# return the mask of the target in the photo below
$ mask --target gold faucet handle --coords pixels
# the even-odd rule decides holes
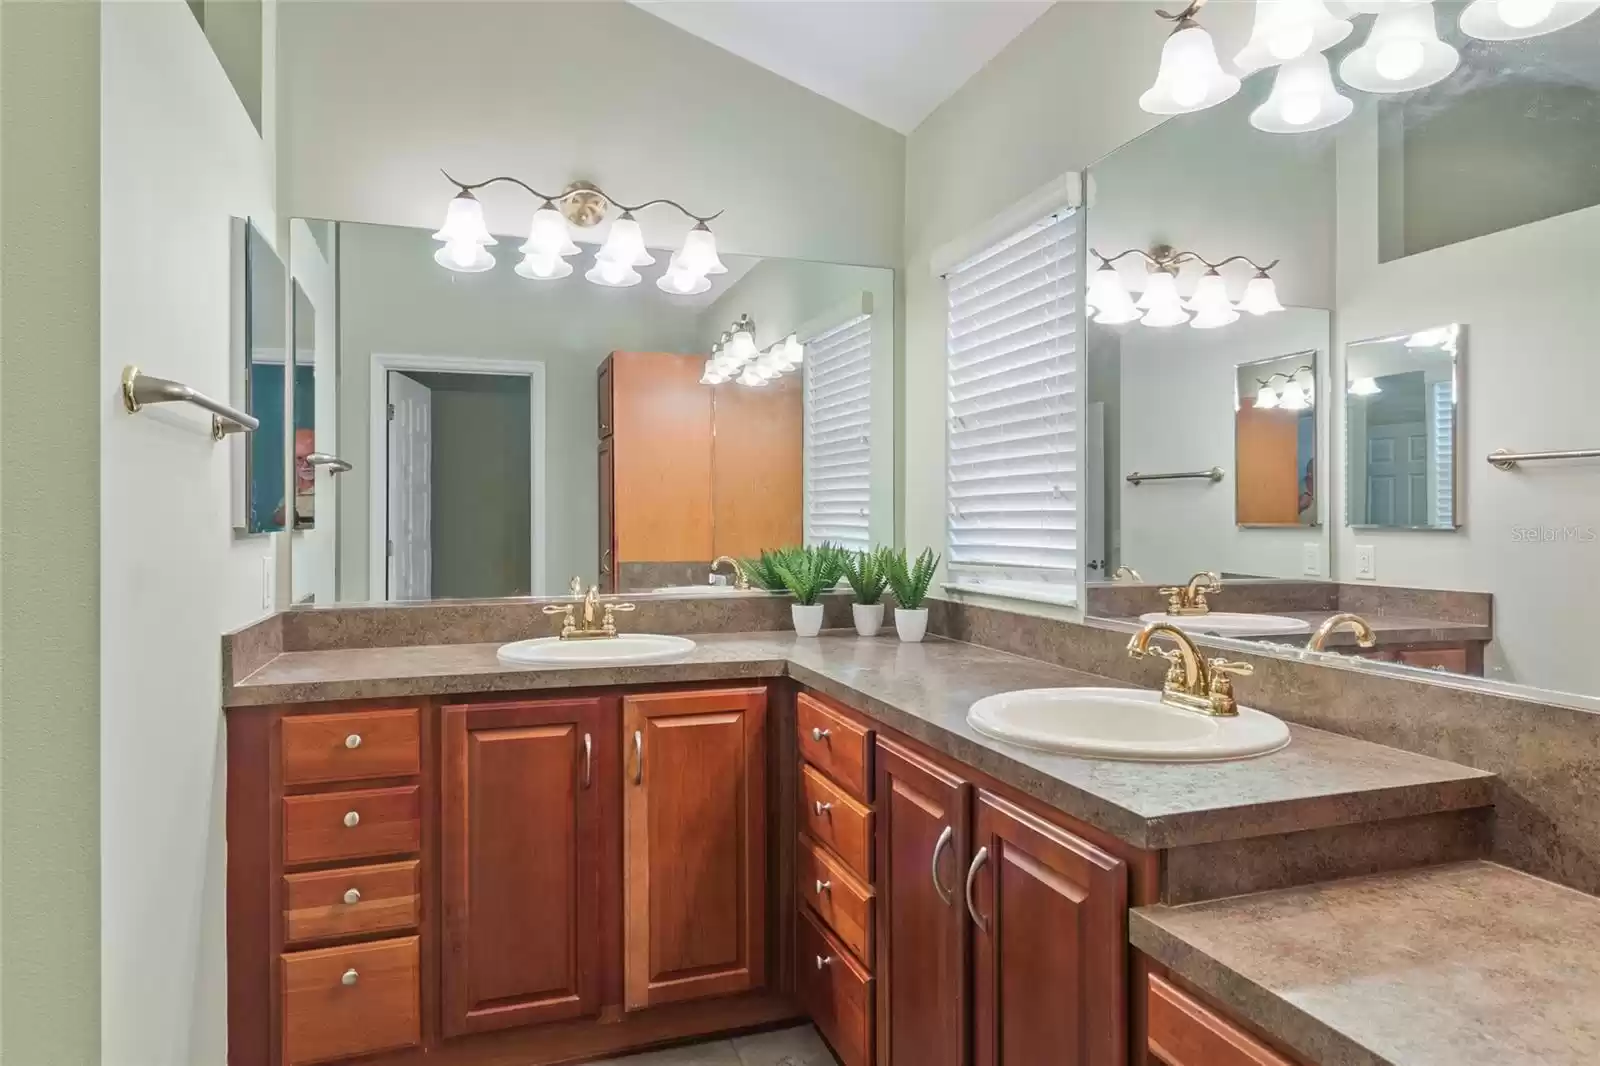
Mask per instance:
[[[613,612],[631,612],[637,610],[637,606],[632,603],[605,603],[603,607],[603,616],[602,629],[614,634],[616,630],[616,625]]]
[[[1187,589],[1183,587],[1163,587],[1158,589],[1158,594],[1167,597],[1167,614],[1177,614],[1185,605],[1185,598],[1187,594]]]
[[[1254,668],[1251,663],[1230,661],[1219,657],[1208,660],[1208,667],[1213,677],[1244,676],[1253,676]]]
[[[562,631],[563,635],[572,631],[577,627],[574,613],[575,604],[547,604],[541,610],[546,615],[563,615],[562,624]]]
[[[1254,671],[1253,665],[1246,662],[1232,662],[1219,657],[1208,660],[1208,668],[1210,680],[1208,696],[1212,706],[1212,713],[1219,715],[1233,715],[1237,713],[1237,708],[1232,681],[1233,677],[1251,676]]]

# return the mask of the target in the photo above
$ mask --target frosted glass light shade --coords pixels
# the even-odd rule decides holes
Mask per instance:
[[[670,295],[679,296],[697,295],[710,290],[711,282],[704,275],[698,274],[684,268],[679,255],[674,254],[669,261],[669,267],[656,281],[657,288]]]
[[[438,231],[432,234],[433,239],[447,243],[470,243],[482,246],[491,246],[498,243],[486,228],[481,202],[469,191],[462,191],[448,203],[445,221]]]
[[[1257,0],[1250,40],[1235,58],[1235,65],[1243,75],[1323,51],[1346,38],[1353,30],[1349,21],[1335,17],[1322,0]]]
[[[796,334],[790,333],[782,343],[782,358],[786,368],[792,370],[802,365],[804,358],[804,347],[798,340]]]
[[[566,277],[573,273],[573,266],[558,254],[540,253],[527,253],[514,268],[515,273],[522,277],[532,280],[553,280]]]
[[[1275,281],[1262,270],[1248,283],[1244,294],[1238,305],[1238,309],[1250,314],[1260,316],[1285,310],[1276,293]]]
[[[1571,26],[1600,9],[1600,0],[1474,0],[1462,14],[1459,25],[1463,33],[1479,39],[1499,41],[1523,39],[1542,35]]]
[[[705,223],[699,223],[686,235],[683,246],[676,258],[682,268],[696,275],[711,275],[727,273],[727,268],[718,258],[714,236]]]
[[[596,263],[585,274],[586,279],[601,286],[622,288],[637,285],[643,278],[629,263],[601,260],[597,259]]]
[[[454,272],[471,273],[487,271],[495,265],[495,260],[484,246],[474,241],[450,241],[434,253],[434,262]]]
[[[1279,397],[1269,384],[1263,384],[1257,392],[1254,403],[1255,409],[1271,409],[1279,406]]]
[[[767,385],[767,379],[758,372],[754,366],[746,368],[737,379],[738,383],[750,387],[763,387]]]
[[[758,352],[755,346],[753,336],[749,331],[741,329],[733,333],[729,341],[728,348],[731,357],[738,359],[741,364],[750,362],[757,356]]]
[[[1157,328],[1164,328],[1184,324],[1191,318],[1185,309],[1177,291],[1175,275],[1159,271],[1150,275],[1145,291],[1136,305],[1146,311],[1140,320],[1144,325]]]
[[[605,240],[596,256],[597,261],[617,263],[630,267],[650,266],[656,261],[646,249],[641,226],[630,214],[625,213],[613,222]]]
[[[1436,27],[1434,5],[1428,0],[1405,0],[1386,5],[1376,18],[1364,44],[1347,55],[1340,63],[1339,73],[1344,82],[1354,88],[1371,93],[1388,93],[1410,91],[1434,84],[1448,76],[1460,62],[1458,50],[1439,39]]]
[[[1188,308],[1197,313],[1190,323],[1192,328],[1201,329],[1219,328],[1237,321],[1240,316],[1228,297],[1225,281],[1215,269],[1208,269],[1207,273],[1201,278],[1187,304]]]
[[[1192,329],[1213,329],[1229,325],[1239,320],[1241,314],[1229,304],[1226,308],[1198,311],[1189,323]]]
[[[1267,100],[1250,114],[1250,125],[1265,132],[1287,134],[1309,132],[1329,127],[1347,118],[1354,110],[1354,102],[1335,89],[1327,57],[1319,53],[1313,53],[1284,64],[1277,73],[1272,91]]]
[[[1299,384],[1290,379],[1284,386],[1282,390],[1279,406],[1286,410],[1302,410],[1310,406],[1306,393]]]
[[[1140,107],[1149,113],[1167,115],[1191,113],[1220,104],[1238,93],[1241,79],[1225,71],[1220,64],[1211,35],[1196,23],[1185,19],[1163,45],[1157,76],[1152,86],[1139,99]]]
[[[1116,268],[1110,265],[1104,265],[1091,275],[1085,299],[1086,305],[1095,312],[1093,320],[1101,325],[1119,325],[1139,319],[1141,312],[1135,305]]]
[[[1352,382],[1348,390],[1350,395],[1361,396],[1377,395],[1382,391],[1373,377],[1361,377]]]
[[[727,381],[728,377],[715,363],[714,359],[708,359],[702,376],[700,380],[700,384],[711,385],[718,385]]]
[[[525,255],[534,255],[567,257],[579,254],[581,250],[571,239],[570,230],[566,219],[554,205],[548,202],[533,214],[529,237],[519,249]]]

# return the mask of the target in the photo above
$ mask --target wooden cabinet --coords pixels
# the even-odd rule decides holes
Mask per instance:
[[[616,787],[615,759],[601,761],[616,743],[616,701],[612,697],[447,707],[442,714],[442,763],[441,877],[443,962],[441,975],[444,1031],[447,1036],[597,1014],[601,1004],[601,866],[607,843],[602,789]]]
[[[963,1066],[966,1044],[968,918],[962,895],[963,858],[969,851],[968,811],[969,788],[961,776],[880,737],[875,758],[877,889],[879,895],[877,985],[878,1014],[877,1057],[878,1066]]]
[[[1165,1066],[1297,1066],[1293,1061],[1280,1054],[1240,1026],[1163,977],[1152,973],[1148,978],[1148,1048],[1158,1064]]]
[[[281,1043],[285,1066],[303,1066],[387,1050],[414,1047],[421,1040],[420,971],[419,938],[413,937],[301,952],[285,956],[281,970],[283,1015]]]
[[[1126,969],[1126,871],[1121,861],[998,796],[979,790],[974,811],[974,852],[966,877],[966,893],[973,923],[973,1066],[1121,1066],[1128,1061]]]
[[[612,436],[614,425],[614,389],[613,358],[607,358],[601,365],[597,373],[597,424],[598,436],[603,440]]]
[[[613,443],[609,437],[600,442],[598,453],[599,486],[598,539],[597,551],[598,569],[597,584],[603,592],[614,593],[618,590],[616,559],[615,486],[615,473]]]
[[[624,1003],[629,1010],[692,999],[732,994],[761,986],[765,981],[766,877],[766,798],[765,689],[753,688],[628,696],[623,700],[627,758],[624,787]]]

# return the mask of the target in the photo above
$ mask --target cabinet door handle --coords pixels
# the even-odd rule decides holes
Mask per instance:
[[[358,972],[353,968],[345,970],[341,977],[341,983],[345,986],[352,986],[356,984],[358,980]]]
[[[811,730],[812,739],[817,742],[822,742],[831,736],[831,730],[814,726]]]
[[[968,871],[965,884],[965,900],[970,916],[980,931],[987,933],[989,929],[987,920],[980,915],[975,905],[974,888],[978,872],[987,861],[988,857],[988,848],[980,847],[973,859]]]
[[[820,971],[832,964],[834,960],[833,956],[829,955],[825,956],[820,955],[815,957],[817,970]]]
[[[635,764],[634,784],[642,785],[644,769],[644,761],[642,745],[642,730],[635,730],[633,737]]]
[[[951,844],[953,837],[953,826],[946,826],[938,839],[932,854],[931,865],[931,878],[936,894],[947,907],[953,904],[953,894],[945,889],[941,883],[939,873],[939,863],[942,852]]]
[[[359,748],[362,742],[362,738],[360,734],[352,733],[345,738],[344,745],[347,749],[353,750]]]
[[[833,806],[832,802],[814,801],[814,810],[817,817],[826,816]]]
[[[583,740],[584,764],[582,778],[582,784],[584,788],[590,787],[592,779],[592,738],[590,734],[584,733]]]
[[[831,891],[831,881],[819,879],[815,881],[815,893],[820,896],[825,892]]]

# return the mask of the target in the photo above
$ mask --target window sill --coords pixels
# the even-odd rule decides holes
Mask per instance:
[[[1018,600],[1073,608],[1077,608],[1078,602],[1075,588],[1029,585],[1022,583],[995,583],[951,581],[941,585],[945,591],[1001,599]]]

